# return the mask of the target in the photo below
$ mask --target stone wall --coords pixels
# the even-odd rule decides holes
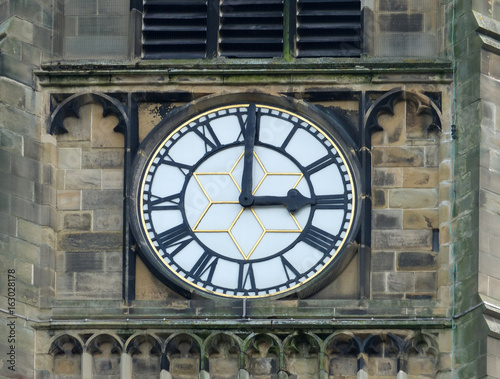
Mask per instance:
[[[0,307],[3,311],[0,316],[0,352],[1,358],[0,377],[34,378],[35,368],[35,332],[27,318],[35,319],[46,316],[54,293],[55,208],[55,166],[57,154],[53,139],[45,133],[45,120],[42,116],[44,105],[43,95],[36,88],[33,70],[40,66],[42,59],[51,55],[52,15],[50,1],[1,1],[0,6],[0,176],[0,279]]]

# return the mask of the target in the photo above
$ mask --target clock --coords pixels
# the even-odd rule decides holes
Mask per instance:
[[[189,292],[228,298],[256,298],[277,297],[311,292],[311,288],[317,288],[337,271],[354,244],[359,222],[360,198],[359,166],[353,148],[349,146],[337,120],[302,102],[265,95],[232,95],[212,98],[184,107],[162,121],[142,142],[133,166],[134,178],[130,195],[131,226],[138,244],[141,256],[155,274],[169,286]]]

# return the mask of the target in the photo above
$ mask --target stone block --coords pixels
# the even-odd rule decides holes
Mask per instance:
[[[89,151],[83,151],[82,156],[82,168],[91,168],[112,169],[114,168],[119,169],[123,169],[124,159],[124,153],[122,149],[93,149]]]
[[[372,227],[375,229],[403,229],[403,210],[384,210],[374,209],[372,212]]]
[[[37,203],[43,205],[49,205],[55,207],[57,197],[55,188],[51,187],[51,186],[35,183],[34,200]]]
[[[440,162],[439,157],[439,146],[437,145],[433,145],[429,146],[425,146],[425,166],[428,167],[439,167]]]
[[[82,153],[81,148],[58,148],[58,169],[82,169]]]
[[[22,178],[18,176],[10,175],[6,176],[4,180],[0,181],[0,190],[6,193],[11,193],[16,195],[16,197],[26,200],[33,201],[35,189],[34,182],[29,179]]]
[[[395,252],[372,252],[371,267],[373,272],[388,271],[395,271]]]
[[[411,272],[395,272],[387,274],[387,292],[397,292],[399,293],[404,292],[413,292],[415,289],[415,274]]]
[[[65,175],[65,180],[64,189],[70,190],[73,189],[100,189],[102,182],[101,174],[101,170],[93,169],[67,169]]]
[[[122,275],[120,272],[103,274],[102,272],[75,272],[75,293],[92,298],[96,297],[99,298],[122,298]]]
[[[374,168],[372,172],[372,187],[403,187],[403,168]]]
[[[372,192],[372,205],[374,209],[379,208],[387,208],[387,192],[386,190],[378,189],[373,189]]]
[[[438,190],[434,189],[391,189],[388,191],[389,205],[390,208],[401,208],[405,209],[426,208],[432,208],[437,206],[438,202]]]
[[[122,230],[123,218],[123,211],[120,209],[104,210],[98,210],[93,211],[94,219],[94,223],[93,221],[95,231],[118,231]]]
[[[123,270],[122,259],[123,253],[121,252],[106,252],[105,255],[105,271],[110,272],[122,272]]]
[[[372,273],[371,281],[372,289],[375,292],[386,292],[387,290],[387,273],[381,272]]]
[[[89,191],[82,191],[82,209],[87,210],[118,209],[122,209],[123,205],[123,194],[121,190],[111,190],[95,191],[91,190]]]
[[[23,137],[18,134],[6,129],[0,128],[0,147],[4,150],[17,155],[21,156],[23,153]]]
[[[0,102],[7,104],[15,108],[22,109],[24,108],[26,100],[26,87],[18,82],[4,77],[0,77],[0,87],[3,89],[0,92]]]
[[[23,239],[31,243],[41,246],[46,245],[50,247],[55,247],[55,235],[54,230],[50,227],[43,226],[38,223],[34,223],[27,221],[19,219],[18,222],[18,237]]]
[[[424,163],[424,147],[374,147],[372,151],[373,161],[374,166],[385,167],[422,167]]]
[[[422,187],[426,188],[437,187],[439,184],[439,173],[438,169],[426,168],[408,168],[403,168],[403,187],[409,188],[418,188]]]
[[[104,259],[105,253],[99,252],[67,252],[65,259],[66,264],[65,271],[68,272],[86,272],[95,271],[104,272]]]
[[[412,271],[426,270],[433,269],[437,268],[437,262],[436,255],[432,253],[424,252],[404,252],[398,254],[397,259],[397,265],[399,270]]]
[[[379,10],[382,11],[398,12],[402,11],[406,11],[408,7],[407,0],[380,0],[379,3]]]
[[[12,57],[8,55],[2,55],[0,62],[0,68],[4,76],[20,82],[28,86],[33,86],[33,66],[24,62],[19,61],[19,59]]]
[[[104,190],[123,189],[123,183],[124,179],[123,174],[123,169],[107,169],[102,171],[102,187]]]
[[[395,13],[393,14],[381,14],[379,18],[381,29],[383,31],[388,31],[398,33],[412,33],[421,32],[423,29],[423,14],[418,14]]]
[[[37,161],[23,157],[12,157],[12,164],[11,168],[13,174],[26,179],[37,182],[41,182],[42,176],[42,165]]]
[[[379,230],[372,234],[372,248],[380,250],[397,249],[412,249],[410,250],[416,249],[426,251],[430,251],[432,247],[432,230]]]
[[[436,209],[420,209],[416,210],[412,209],[405,209],[403,212],[403,227],[406,229],[437,229],[439,226],[439,211]]]
[[[62,230],[69,230],[90,231],[91,229],[92,221],[92,217],[90,212],[83,212],[79,213],[64,213],[63,215]]]
[[[121,249],[122,239],[122,233],[110,232],[107,233],[103,232],[100,233],[84,232],[82,233],[61,233],[59,237],[59,250],[72,251],[116,251]]]
[[[81,202],[81,191],[75,190],[61,190],[57,192],[57,206],[59,210],[79,210]]]

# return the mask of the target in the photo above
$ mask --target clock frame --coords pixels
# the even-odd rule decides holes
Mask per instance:
[[[165,284],[186,296],[193,292],[209,297],[226,298],[275,298],[287,296],[307,296],[320,288],[340,272],[356,250],[355,238],[360,225],[361,193],[360,168],[352,142],[340,121],[309,104],[288,98],[252,93],[208,97],[174,110],[152,130],[140,146],[133,165],[133,181],[129,195],[131,227],[139,247],[139,253],[151,271]],[[333,190],[317,190],[329,175],[342,182],[341,188],[326,181]],[[207,188],[224,181],[229,183],[221,193],[213,196]],[[188,204],[195,198],[204,199],[206,204],[197,208]],[[280,143],[274,143],[266,136],[274,130]],[[289,130],[280,134],[275,131],[283,128]],[[301,147],[305,142],[308,148]]]

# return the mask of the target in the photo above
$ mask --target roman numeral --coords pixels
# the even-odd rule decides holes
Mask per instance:
[[[306,243],[326,255],[334,248],[337,241],[337,237],[321,229],[314,226],[310,226],[309,229],[304,231],[305,233],[302,241]]]
[[[238,289],[243,291],[248,290],[255,289],[256,287],[255,277],[253,269],[253,265],[251,263],[247,263],[245,264],[240,264],[239,272],[238,285]],[[249,284],[249,289],[248,287]]]
[[[192,268],[189,273],[192,277],[198,280],[203,280],[211,283],[219,258],[205,251]],[[207,277],[202,279],[203,276],[208,273]]]
[[[336,195],[328,195],[316,196],[316,209],[345,209],[347,205],[347,198],[345,194],[340,194]]]
[[[281,256],[281,262],[288,280],[294,280],[298,278],[299,275],[300,277],[300,272],[283,256]]]
[[[286,149],[287,146],[291,140],[298,129],[298,127],[299,126],[295,125],[294,126],[291,132],[290,132],[285,140],[281,146],[282,149]]]
[[[311,175],[318,171],[319,171],[328,166],[337,162],[333,155],[327,155],[323,157],[312,163],[306,167],[305,168],[305,172],[307,175]]]
[[[176,194],[161,198],[156,196],[152,195],[149,201],[149,206],[151,211],[160,210],[180,210],[180,203],[181,193]]]
[[[176,167],[186,176],[192,171],[193,167],[193,166],[175,161],[168,156],[167,155],[161,158],[163,159],[158,163],[169,165],[175,167]]]
[[[168,254],[172,257],[174,256],[188,245],[193,239],[188,226],[184,224],[181,224],[176,226],[157,235],[156,241],[160,244],[164,251],[164,257],[167,253],[167,249],[175,246],[175,250],[169,253]]]
[[[202,139],[205,144],[205,152],[207,152],[221,146],[221,144],[218,138],[210,124],[208,122],[200,128],[198,128],[194,129],[194,132]]]

